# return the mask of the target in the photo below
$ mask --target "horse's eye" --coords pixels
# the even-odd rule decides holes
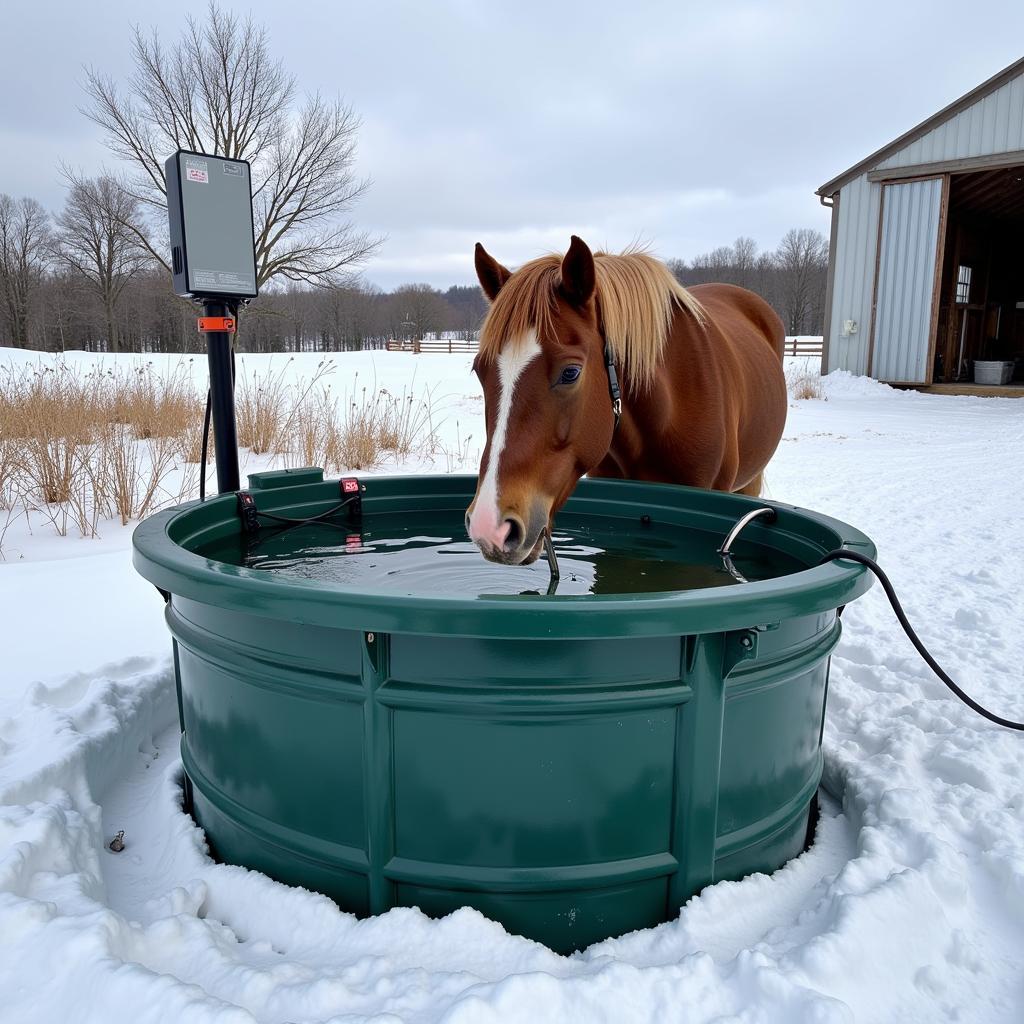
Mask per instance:
[[[565,367],[562,371],[558,380],[558,384],[569,384],[575,382],[580,376],[582,368],[577,365],[571,365]]]

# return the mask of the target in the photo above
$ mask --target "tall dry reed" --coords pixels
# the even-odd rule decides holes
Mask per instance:
[[[318,465],[331,472],[371,469],[389,458],[396,460],[431,451],[436,441],[433,417],[434,395],[427,390],[422,398],[416,398],[405,388],[400,397],[375,386],[359,386],[357,373],[353,379],[353,391],[337,397],[329,387],[309,388],[299,398],[292,414],[290,428],[285,432],[289,439],[285,460],[287,465]]]
[[[798,400],[827,400],[820,372],[805,366],[796,365],[787,369],[786,374],[787,389],[791,398]]]
[[[162,507],[194,497],[198,482],[204,405],[200,371],[189,359],[161,374],[151,363],[123,371],[100,368],[81,373],[61,362],[54,366],[0,367],[0,545],[12,522],[22,515],[38,516],[62,536],[75,527],[84,536],[96,536],[103,520],[116,519],[125,525]],[[323,360],[308,380],[290,380],[290,366],[249,375],[239,386],[238,427],[240,445],[256,454],[274,456],[286,465],[319,465],[329,472],[369,469],[387,459],[398,460],[436,450],[433,393],[417,397],[407,388],[399,396],[375,385],[360,387],[357,375],[349,393],[339,397],[328,383],[335,364]]]

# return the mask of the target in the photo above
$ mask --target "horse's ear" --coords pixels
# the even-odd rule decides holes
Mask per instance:
[[[493,302],[502,287],[511,275],[511,272],[487,253],[479,241],[475,247],[475,266],[479,282],[486,296]]]
[[[588,246],[578,236],[572,235],[570,246],[561,263],[561,287],[566,296],[574,305],[584,306],[594,294],[596,282],[594,258]]]

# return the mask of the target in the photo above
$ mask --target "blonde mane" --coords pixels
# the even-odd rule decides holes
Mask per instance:
[[[675,308],[681,308],[703,324],[706,314],[698,301],[674,277],[665,265],[643,251],[632,250],[617,255],[595,252],[596,298],[603,331],[620,371],[634,384],[645,388],[652,382],[666,342]],[[480,336],[480,355],[484,360],[494,358],[506,344],[520,345],[532,330],[549,337],[554,334],[553,317],[562,257],[553,253],[526,263],[507,280],[492,304],[482,326]]]

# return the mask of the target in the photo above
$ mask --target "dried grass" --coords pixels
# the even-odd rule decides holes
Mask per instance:
[[[450,474],[458,472],[464,472],[468,468],[475,469],[480,460],[480,452],[471,453],[471,443],[473,439],[473,434],[462,438],[460,422],[456,421],[456,436],[454,445],[437,444],[436,451],[444,456],[446,464],[446,472]]]
[[[18,413],[4,387],[0,383],[0,509],[7,510],[13,508],[16,501],[16,487],[21,454],[20,443],[14,432]]]
[[[817,400],[826,401],[827,399],[822,382],[820,372],[803,367],[797,367],[787,371],[786,375],[787,387],[790,397],[796,400]]]
[[[375,386],[359,388],[357,373],[352,392],[338,400],[329,386],[309,387],[298,399],[286,431],[290,443],[285,457],[286,465],[317,465],[332,473],[374,468],[387,458],[404,459],[413,454],[431,451],[436,443],[433,419],[434,395],[429,390],[419,400],[405,388],[399,397]]]
[[[81,375],[64,364],[54,367],[0,368],[0,556],[5,533],[21,514],[39,516],[61,536],[76,528],[84,536],[96,536],[101,522],[115,517],[123,524],[194,496],[198,484],[204,404],[191,359],[162,375],[150,364],[122,373],[99,369]],[[340,401],[326,381],[335,364],[322,361],[310,380],[289,384],[287,367],[240,381],[238,428],[240,445],[258,454],[278,455],[286,465],[319,465],[329,472],[368,469],[388,458],[400,459],[436,449],[432,392],[418,398],[406,390],[398,397],[383,389],[355,386]]]
[[[11,370],[0,384],[4,410],[4,435],[14,441],[13,467],[40,501],[47,505],[69,502],[81,471],[81,449],[91,444],[104,417],[103,387],[95,375],[80,378],[65,367],[24,371],[20,375]]]
[[[133,437],[142,440],[160,436],[178,436],[186,432],[197,422],[202,423],[203,402],[196,392],[192,377],[192,360],[178,365],[168,376],[161,376],[155,372],[151,363],[134,369],[125,376],[111,375],[113,394],[112,421],[128,425]]]
[[[289,467],[304,466],[318,466],[326,468],[332,466],[339,430],[337,407],[329,385],[306,396],[303,402],[296,404],[291,416],[293,442],[285,454],[284,463]]]
[[[429,390],[423,398],[417,399],[404,388],[401,396],[393,396],[386,390],[381,390],[378,395],[377,423],[380,449],[401,458],[405,458],[430,446],[435,434],[433,423],[434,395]]]
[[[168,377],[159,377],[150,365],[121,376],[105,369],[80,374],[65,365],[51,367],[6,368],[0,375],[0,502],[8,509],[36,513],[63,537],[74,527],[82,536],[97,536],[99,521],[116,516],[124,524],[182,496],[180,487],[171,490],[165,485],[181,459],[197,419],[201,430],[202,402],[195,394],[188,366],[178,366]],[[4,533],[10,528],[11,515],[5,518]]]
[[[123,526],[135,518],[143,518],[161,504],[159,496],[172,497],[162,484],[175,467],[179,452],[179,442],[175,436],[149,436],[140,445],[128,424],[108,423],[102,431],[94,458],[90,462],[94,499],[106,518],[119,517]]]
[[[240,446],[248,448],[255,454],[275,453],[279,451],[284,423],[289,415],[291,390],[285,379],[286,366],[276,373],[269,371],[262,378],[255,373],[242,379],[237,394],[236,412],[238,441]]]

